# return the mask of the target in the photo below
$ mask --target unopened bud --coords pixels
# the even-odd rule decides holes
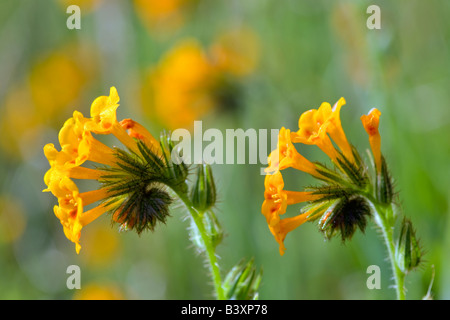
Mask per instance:
[[[421,252],[411,221],[405,218],[402,223],[401,231],[399,237],[397,244],[396,251],[396,258],[399,268],[405,273],[412,270],[420,264],[421,260]]]
[[[376,183],[377,191],[377,197],[379,201],[386,204],[390,204],[392,202],[393,194],[393,186],[392,179],[388,171],[387,165],[385,160],[383,156],[382,158],[381,163],[381,168],[380,172],[377,173],[377,179]]]
[[[166,175],[173,181],[169,184],[175,189],[178,189],[184,193],[188,191],[187,190],[186,179],[188,175],[188,168],[183,160],[181,155],[177,147],[174,143],[171,137],[170,133],[163,131],[160,137],[160,145],[162,153],[163,160],[167,168]]]
[[[191,193],[191,200],[194,207],[199,211],[203,212],[215,205],[216,199],[216,189],[213,176],[211,166],[207,164],[199,165],[197,173],[197,179]]]
[[[262,270],[257,271],[256,267],[254,265],[254,260],[252,259],[246,263],[242,261],[232,268],[225,278],[222,285],[227,299],[232,300],[258,300],[258,290],[261,282],[262,276]]]

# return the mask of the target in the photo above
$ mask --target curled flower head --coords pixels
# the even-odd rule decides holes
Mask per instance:
[[[333,107],[327,102],[322,103],[318,109],[314,109],[304,112],[299,119],[299,131],[293,132],[283,127],[280,130],[277,148],[269,155],[269,166],[265,172],[277,172],[272,176],[266,176],[265,181],[264,201],[261,210],[266,219],[270,230],[279,244],[281,254],[285,252],[284,241],[287,233],[295,229],[306,221],[319,221],[319,228],[328,239],[339,233],[343,241],[350,239],[357,229],[364,231],[367,218],[371,216],[371,210],[366,198],[368,192],[373,192],[376,199],[383,203],[389,203],[392,198],[392,191],[390,179],[387,174],[379,174],[373,187],[370,183],[374,180],[369,179],[368,171],[356,149],[348,142],[341,124],[340,115],[341,108],[345,103],[345,98],[340,98]],[[289,167],[307,172],[324,183],[320,186],[307,188],[303,191],[284,191],[284,183],[280,171]],[[376,111],[371,111],[368,116],[361,117],[369,137],[376,161],[383,161],[379,149],[378,118],[380,114]],[[313,163],[303,157],[294,146],[294,143],[316,145],[330,157],[335,167],[330,168],[318,162]],[[301,214],[292,218],[281,218],[287,211],[289,205],[301,202],[308,202],[301,210]]]
[[[379,124],[379,120],[381,113],[378,109],[374,108],[369,111],[368,115],[361,116],[361,120],[365,130],[369,136],[369,141],[374,158],[375,163],[378,173],[381,169],[382,158],[380,146],[381,144],[381,138],[378,129]]]
[[[72,117],[65,122],[59,133],[60,151],[52,144],[47,144],[44,148],[44,153],[50,164],[50,168],[43,177],[47,187],[44,191],[52,193],[58,200],[58,205],[54,209],[54,213],[60,220],[67,238],[76,244],[76,252],[80,251],[80,241],[81,229],[107,211],[112,213],[112,220],[140,233],[144,229],[152,230],[158,221],[164,222],[168,215],[168,207],[171,202],[171,198],[163,186],[171,184],[175,189],[186,177],[182,176],[177,179],[172,176],[172,165],[161,157],[161,150],[153,136],[139,124],[129,119],[122,124],[117,121],[116,114],[119,98],[115,88],[111,88],[109,96],[102,96],[96,99],[91,107],[92,118],[86,118],[76,110]],[[118,148],[112,149],[95,138],[93,133],[112,134],[127,146],[128,152]],[[90,191],[80,192],[73,179],[87,179],[99,181],[102,187]],[[98,163],[98,167],[94,169],[82,166],[88,161]],[[85,211],[86,206],[99,202],[91,209]]]

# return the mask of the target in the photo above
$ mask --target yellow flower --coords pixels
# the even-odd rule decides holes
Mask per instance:
[[[76,164],[72,157],[68,154],[62,151],[57,151],[53,144],[48,144],[44,146],[44,153],[50,164],[50,168],[44,176],[44,183],[48,186],[52,180],[59,180],[62,176],[66,176],[75,179],[89,179],[98,180],[102,174],[102,171],[80,166]],[[51,191],[46,189],[43,191]]]
[[[89,125],[88,129],[89,129],[95,133],[102,134],[107,134],[111,132],[115,123],[117,122],[116,111],[119,105],[119,101],[120,99],[116,87],[110,87],[110,96],[101,96],[95,99],[91,105],[90,113],[91,115],[92,121]]]
[[[286,249],[284,243],[284,241],[288,233],[292,231],[307,221],[308,213],[304,213],[293,217],[291,217],[280,220],[279,223],[273,225],[273,226],[269,225],[269,229],[274,236],[279,245],[279,249],[280,255],[284,255]]]
[[[112,154],[113,150],[94,138],[88,128],[93,121],[91,119],[85,118],[79,111],[74,111],[73,117],[68,119],[64,124],[59,133],[59,141],[64,155],[69,157],[71,159],[65,164],[68,165],[79,166],[88,160],[107,165],[113,165],[115,160]]]
[[[327,132],[331,138],[337,145],[346,158],[350,160],[353,164],[355,162],[351,145],[350,144],[347,139],[341,124],[340,115],[340,109],[346,102],[344,98],[340,98],[335,104],[332,109],[332,111],[328,119],[329,124],[327,128]]]
[[[278,171],[271,175],[267,175],[265,179],[265,188],[264,197],[265,199],[262,205],[262,212],[266,219],[269,226],[276,225],[279,221],[279,216],[286,212],[287,205],[291,205],[316,199],[318,197],[308,192],[301,192],[284,190],[284,182],[281,173]]]
[[[117,120],[116,111],[119,105],[118,103],[120,99],[115,87],[110,87],[110,96],[101,96],[94,100],[90,108],[91,119],[87,122],[85,126],[87,130],[98,134],[112,134],[128,148],[136,153],[138,150],[135,141],[127,133]]]
[[[60,221],[63,226],[64,232],[67,238],[76,244],[76,252],[79,253],[81,246],[79,242],[82,228],[97,218],[109,209],[105,206],[98,206],[85,212],[83,211],[83,207],[102,199],[106,196],[106,191],[102,189],[88,192],[80,194],[77,186],[72,180],[65,176],[64,176],[59,179],[55,179],[50,182],[48,188],[58,200],[58,204],[54,208],[54,212],[56,216]]]
[[[340,116],[340,109],[345,103],[345,99],[341,98],[332,109],[330,104],[326,102],[322,103],[319,109],[312,109],[305,112],[299,117],[299,130],[291,135],[293,142],[298,142],[312,145],[316,145],[336,163],[337,161],[338,154],[331,140],[332,138],[347,159],[354,163],[354,159],[351,146],[347,140],[341,125]]]
[[[306,172],[314,176],[319,176],[316,170],[315,165],[300,154],[297,150],[293,144],[291,140],[291,133],[289,129],[282,127],[280,130],[278,138],[277,149],[271,152],[268,158],[268,163],[269,167],[264,171],[269,172],[273,172],[279,170],[283,170],[290,167],[294,168],[298,170]]]
[[[381,113],[378,109],[374,108],[366,115],[363,115],[361,118],[362,123],[366,131],[369,136],[369,141],[374,158],[376,168],[379,173],[381,170],[382,157],[380,148],[381,144],[381,139],[380,134],[378,129],[379,123],[379,118]]]
[[[276,173],[265,178],[265,187],[264,200],[261,210],[266,219],[270,230],[280,246],[280,254],[285,254],[284,240],[287,234],[305,222],[316,220],[321,216],[319,227],[328,239],[340,231],[343,240],[350,238],[358,227],[364,231],[366,215],[370,215],[370,209],[364,201],[364,197],[355,197],[356,190],[366,190],[370,180],[359,154],[348,141],[343,130],[340,118],[340,109],[345,103],[345,98],[340,98],[332,108],[328,102],[323,102],[319,108],[306,111],[299,117],[299,130],[294,132],[282,127],[279,133],[277,149],[271,152],[268,159],[269,165],[265,172]],[[287,168],[293,168],[310,174],[325,184],[319,187],[310,187],[308,191],[285,191],[283,179],[279,171]],[[378,171],[382,162],[379,144],[378,122],[379,112],[375,109],[366,116],[360,117],[369,136]],[[331,158],[335,165],[335,169],[330,169],[319,163],[312,163],[301,155],[293,145],[299,143],[318,146],[321,150]],[[280,219],[281,215],[285,214],[288,205],[301,202],[310,202],[301,212],[307,212],[291,218]],[[389,194],[390,187],[386,186],[384,194]]]
[[[107,211],[112,210],[114,201],[104,203],[84,212],[85,207],[96,202],[104,200],[110,196],[108,188],[103,187],[99,189],[80,193],[77,186],[71,179],[85,179],[100,180],[113,168],[117,168],[120,164],[115,151],[93,137],[91,130],[101,134],[114,133],[124,141],[131,150],[138,150],[137,143],[126,131],[116,119],[116,111],[119,99],[116,89],[111,87],[110,96],[102,96],[96,99],[92,105],[91,110],[92,118],[86,118],[76,110],[72,117],[66,121],[59,133],[59,140],[61,147],[61,151],[57,150],[53,144],[47,144],[44,148],[44,153],[50,164],[50,168],[44,176],[44,181],[47,187],[44,191],[50,191],[58,200],[58,204],[54,208],[54,212],[63,226],[66,237],[76,244],[76,250],[78,254],[81,248],[80,243],[81,229]],[[147,139],[144,143],[152,136],[138,124],[133,122],[132,127]],[[106,166],[99,169],[94,169],[80,166],[87,161],[91,161]]]
[[[327,134],[327,128],[329,124],[327,115],[331,108],[328,103],[323,103],[318,110],[314,109],[304,112],[299,119],[299,130],[293,133],[292,138],[293,142],[299,142],[311,145],[316,145],[335,162],[337,154],[331,141]]]

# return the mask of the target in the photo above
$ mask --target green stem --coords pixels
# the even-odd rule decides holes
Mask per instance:
[[[191,202],[186,195],[178,193],[174,190],[189,212],[196,226],[204,244],[207,257],[208,257],[210,268],[216,292],[216,296],[218,300],[225,300],[224,292],[222,286],[222,282],[218,263],[213,244],[211,239],[205,229],[203,222],[201,218],[201,214],[194,208]]]
[[[378,225],[381,229],[389,255],[390,260],[394,278],[395,280],[395,286],[398,300],[406,300],[405,293],[404,284],[405,274],[400,268],[397,262],[395,255],[395,245],[393,237],[394,225],[395,219],[393,219],[393,214],[392,203],[388,206],[384,206],[373,201],[371,203],[375,212],[375,220]]]

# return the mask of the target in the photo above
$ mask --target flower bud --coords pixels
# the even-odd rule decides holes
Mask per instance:
[[[160,138],[160,144],[162,152],[162,156],[165,163],[167,170],[166,174],[171,180],[170,185],[175,189],[179,190],[184,193],[188,191],[187,190],[186,179],[188,175],[188,167],[184,162],[177,148],[173,142],[169,133],[165,132],[162,132]]]
[[[246,263],[242,261],[232,268],[225,278],[222,285],[225,295],[228,300],[258,300],[258,292],[259,286],[261,282],[262,276],[262,270],[257,271],[254,265],[254,260],[252,259]]]
[[[419,244],[410,220],[405,218],[403,220],[401,229],[396,249],[396,257],[397,263],[401,270],[405,273],[412,270],[417,267],[420,263],[422,254],[420,249]]]
[[[381,170],[377,174],[376,181],[376,185],[377,199],[381,202],[387,204],[391,204],[393,197],[393,185],[391,177],[388,171],[387,165],[384,157],[381,157]]]
[[[207,164],[203,164],[198,166],[197,179],[195,184],[192,189],[191,196],[191,200],[194,207],[199,211],[203,212],[215,205],[216,199],[216,189],[212,173],[211,166]]]

